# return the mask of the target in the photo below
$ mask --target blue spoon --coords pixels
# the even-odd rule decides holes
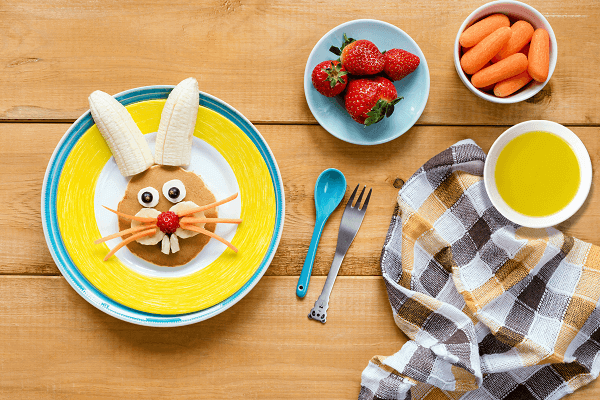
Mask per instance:
[[[344,196],[346,189],[346,180],[343,174],[337,169],[330,168],[322,172],[316,181],[314,194],[316,211],[316,221],[311,241],[297,286],[296,295],[301,298],[306,295],[317,249],[323,228],[330,215],[340,203]]]

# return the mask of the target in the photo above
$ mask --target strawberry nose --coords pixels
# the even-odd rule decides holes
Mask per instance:
[[[175,232],[179,226],[179,219],[178,215],[171,211],[165,211],[158,215],[157,220],[157,226],[163,233],[167,234],[171,234]]]

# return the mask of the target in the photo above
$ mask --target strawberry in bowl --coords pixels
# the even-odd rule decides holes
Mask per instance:
[[[384,68],[385,62],[384,57],[375,44],[368,40],[356,40],[349,38],[343,33],[343,43],[341,49],[334,46],[330,47],[331,52],[339,56],[342,64],[349,73],[356,75],[373,75],[381,72]]]
[[[352,80],[348,86],[345,98],[345,106],[347,111],[356,122],[367,126],[381,121],[384,117],[392,115],[395,105],[403,98],[398,98],[396,89],[390,80],[380,76]]]
[[[392,49],[383,53],[383,57],[385,62],[383,69],[386,75],[394,81],[398,81],[404,78],[416,70],[420,63],[419,57],[403,49]]]
[[[308,106],[318,123],[331,134],[342,140],[355,144],[370,145],[388,142],[409,130],[419,118],[425,107],[429,93],[430,81],[427,63],[423,54],[416,43],[405,33],[393,25],[382,21],[362,19],[348,22],[336,27],[322,37],[313,48],[306,63],[304,79],[304,90]],[[312,74],[316,67],[326,60],[329,67],[337,61],[347,73],[343,77],[347,82],[345,87],[339,94],[329,97],[321,93],[313,82]]]
[[[340,94],[345,89],[348,82],[347,71],[339,61],[335,60],[332,61],[328,60],[320,63],[313,70],[311,77],[313,85],[318,92],[327,97],[333,97]]]

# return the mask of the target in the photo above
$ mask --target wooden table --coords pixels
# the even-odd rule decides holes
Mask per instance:
[[[558,42],[558,65],[550,82],[542,92],[522,104],[503,106],[480,100],[466,89],[455,72],[452,56],[455,35],[464,18],[484,1],[361,1],[331,2],[308,0],[161,0],[130,2],[121,0],[90,1],[86,0],[3,0],[0,4],[0,203],[3,209],[0,215],[0,399],[134,398],[357,399],[361,373],[373,355],[392,355],[407,339],[394,324],[379,268],[379,255],[395,202],[395,179],[406,179],[427,159],[460,139],[472,138],[487,151],[497,136],[509,126],[528,119],[548,119],[570,126],[588,147],[595,171],[600,170],[600,74],[600,3],[594,0],[529,0],[553,25]],[[40,220],[40,193],[44,172],[52,151],[70,124],[87,109],[87,96],[96,88],[111,93],[139,86],[176,83],[190,75],[199,78],[201,90],[221,98],[245,114],[264,135],[279,164],[285,185],[286,219],[282,241],[266,277],[238,304],[212,319],[190,326],[168,329],[140,327],[110,317],[84,301],[61,276],[46,247]],[[373,18],[390,22],[407,32],[422,48],[430,68],[431,88],[428,104],[416,126],[394,142],[372,147],[353,146],[334,138],[318,125],[306,105],[303,90],[303,72],[310,50],[322,35],[342,22],[359,18]],[[334,289],[326,326],[305,318],[318,295],[333,256],[342,209],[336,211],[326,226],[316,258],[311,287],[304,301],[295,297],[295,286],[309,242],[314,219],[313,186],[318,174],[327,167],[336,167],[346,175],[349,185],[367,184],[375,189],[363,226],[349,251]],[[595,176],[590,197],[580,212],[559,227],[572,235],[600,245],[600,197]],[[597,380],[568,398],[593,399],[600,397],[600,384]]]

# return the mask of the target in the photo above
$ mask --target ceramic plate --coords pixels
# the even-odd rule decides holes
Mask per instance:
[[[261,135],[249,121],[229,105],[210,95],[200,93],[200,107],[194,134],[191,165],[186,168],[200,175],[218,200],[239,191],[238,199],[219,207],[219,217],[241,218],[245,221],[239,226],[218,225],[217,233],[231,241],[240,251],[236,254],[217,241],[211,240],[198,256],[188,264],[175,268],[159,267],[138,258],[125,247],[105,263],[101,259],[121,239],[115,239],[106,244],[94,245],[92,241],[118,231],[117,217],[106,212],[102,205],[116,208],[125,191],[128,180],[121,176],[108,148],[87,111],[71,126],[56,148],[47,168],[42,194],[42,217],[45,236],[53,258],[64,276],[78,293],[96,307],[120,319],[143,325],[166,326],[184,325],[209,318],[233,305],[252,289],[268,268],[278,245],[283,227],[284,211],[284,197],[281,177],[273,155]],[[127,107],[152,149],[162,109],[172,86],[153,86],[129,90],[114,96]]]
[[[304,76],[304,89],[307,102],[312,113],[321,126],[334,136],[347,142],[363,145],[372,145],[384,143],[399,137],[414,125],[424,110],[428,97],[430,85],[429,71],[425,57],[416,42],[402,30],[391,24],[377,20],[363,19],[348,22],[338,26],[333,29],[320,39],[311,52],[306,65]],[[312,84],[311,75],[316,65],[325,60],[334,60],[338,57],[329,51],[330,46],[341,47],[344,32],[348,36],[357,40],[366,39],[371,41],[382,51],[397,48],[403,49],[417,55],[420,59],[420,65],[413,73],[401,80],[394,82],[399,97],[404,97],[396,106],[392,116],[370,126],[366,127],[354,121],[346,111],[341,97],[327,98],[316,91]]]

